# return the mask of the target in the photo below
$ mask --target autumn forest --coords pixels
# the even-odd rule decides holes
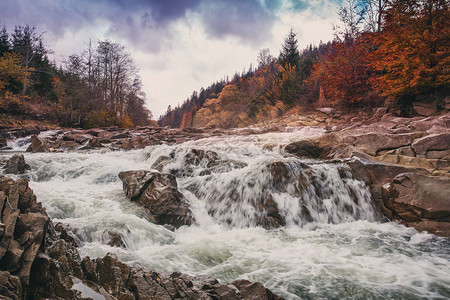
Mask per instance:
[[[308,47],[299,51],[297,45],[296,33],[292,30],[287,35],[278,58],[272,56],[268,49],[261,50],[258,55],[258,66],[240,74],[236,73],[230,82],[221,81],[192,94],[181,106],[174,108],[169,107],[166,113],[158,121],[161,126],[181,127],[192,126],[207,126],[230,127],[243,126],[277,117],[294,108],[306,109],[320,105],[335,106],[345,110],[357,110],[379,106],[389,102],[397,106],[401,114],[409,116],[411,103],[418,95],[441,91],[449,87],[450,79],[449,69],[450,65],[449,51],[450,45],[449,2],[444,0],[395,0],[391,1],[377,0],[348,0],[342,2],[338,14],[341,21],[340,25],[335,27],[335,39],[330,42]]]
[[[158,126],[183,127],[195,127],[214,126],[226,128],[244,126],[278,117],[295,108],[305,110],[324,105],[338,107],[344,110],[359,110],[383,105],[388,102],[397,106],[401,114],[409,116],[411,103],[418,95],[442,91],[449,87],[450,50],[449,0],[347,0],[341,2],[338,15],[341,22],[334,27],[335,37],[333,41],[298,49],[297,33],[292,29],[287,33],[279,55],[274,55],[267,49],[262,49],[257,55],[258,65],[194,92],[190,97],[177,107],[168,106],[167,112],[158,119]],[[146,105],[146,100],[138,70],[131,56],[123,46],[110,40],[87,42],[84,52],[69,56],[59,66],[48,58],[53,51],[46,46],[44,34],[31,25],[17,25],[11,33],[4,26],[0,31],[0,119],[2,124],[13,125],[24,120],[31,120],[60,126],[89,128],[107,126],[130,128],[137,126],[157,125]]]

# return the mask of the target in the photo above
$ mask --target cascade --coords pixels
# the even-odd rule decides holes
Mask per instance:
[[[234,135],[212,137],[175,145],[158,145],[131,151],[112,151],[104,150],[55,153],[23,153],[31,169],[26,175],[30,178],[30,186],[55,223],[63,223],[79,242],[79,251],[82,256],[102,257],[111,251],[128,264],[138,264],[159,272],[179,271],[187,274],[213,276],[223,282],[230,282],[238,278],[261,282],[268,288],[288,299],[313,299],[346,298],[357,294],[366,299],[393,298],[443,298],[450,297],[448,276],[450,249],[448,240],[414,230],[395,223],[385,222],[372,200],[369,190],[365,183],[355,179],[351,171],[344,163],[300,159],[284,153],[283,146],[298,139],[319,136],[322,130],[307,128],[299,131],[241,136]],[[179,190],[189,202],[196,221],[193,225],[181,227],[173,231],[150,222],[145,210],[126,198],[118,174],[130,170],[155,170],[176,175]],[[26,150],[26,142],[18,141],[10,144],[13,152]],[[123,247],[110,244],[110,236],[119,236],[123,243]],[[9,157],[12,153],[2,153],[3,158]]]

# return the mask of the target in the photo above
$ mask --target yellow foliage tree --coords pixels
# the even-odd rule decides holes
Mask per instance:
[[[5,53],[0,59],[0,95],[4,96],[6,93],[8,91],[14,94],[14,85],[20,85],[24,84],[25,78],[29,76],[30,72],[34,69],[30,68],[23,67],[21,63],[21,59],[19,55],[14,53]]]

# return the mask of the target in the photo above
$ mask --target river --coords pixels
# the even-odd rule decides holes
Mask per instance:
[[[372,203],[369,190],[364,183],[350,178],[343,179],[341,174],[345,167],[342,163],[327,163],[311,160],[301,160],[283,153],[282,146],[293,141],[322,134],[322,129],[308,128],[290,132],[255,135],[212,137],[170,146],[166,145],[151,146],[141,150],[125,151],[100,150],[57,153],[24,153],[26,161],[31,165],[30,185],[54,222],[66,224],[80,240],[79,252],[83,256],[102,257],[109,252],[115,253],[122,261],[132,265],[140,265],[158,272],[178,271],[194,275],[209,275],[224,283],[240,278],[261,282],[269,289],[288,299],[450,299],[450,240],[385,221]],[[163,156],[171,158],[163,167],[164,172],[185,172],[184,176],[177,179],[180,190],[190,203],[196,222],[190,227],[184,226],[174,231],[148,221],[145,210],[125,198],[118,172],[130,170],[149,170]],[[281,214],[286,221],[286,226],[269,230],[254,225],[258,216],[254,203],[264,193],[269,193],[276,203]],[[201,162],[190,170],[185,158],[194,148],[216,154],[225,163],[209,172],[207,162]],[[277,182],[266,166],[279,161],[288,167],[291,180]],[[126,248],[109,246],[106,232],[111,230],[120,233]],[[13,143],[13,152],[26,150],[27,139],[22,139]],[[300,192],[298,176],[310,174]],[[308,211],[307,217],[302,210],[306,207]],[[6,158],[11,153],[2,153]]]

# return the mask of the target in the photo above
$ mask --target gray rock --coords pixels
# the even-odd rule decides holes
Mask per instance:
[[[30,166],[25,162],[24,155],[22,154],[14,154],[7,162],[4,172],[6,174],[22,174],[26,172],[28,170],[30,170]]]
[[[128,171],[119,173],[119,177],[123,183],[124,192],[131,201],[134,201],[146,208],[156,223],[162,225],[166,224],[171,225],[177,228],[184,225],[190,225],[193,221],[192,213],[186,200],[182,194],[178,190],[175,176],[171,174],[164,174],[159,172],[138,170],[139,171]]]

